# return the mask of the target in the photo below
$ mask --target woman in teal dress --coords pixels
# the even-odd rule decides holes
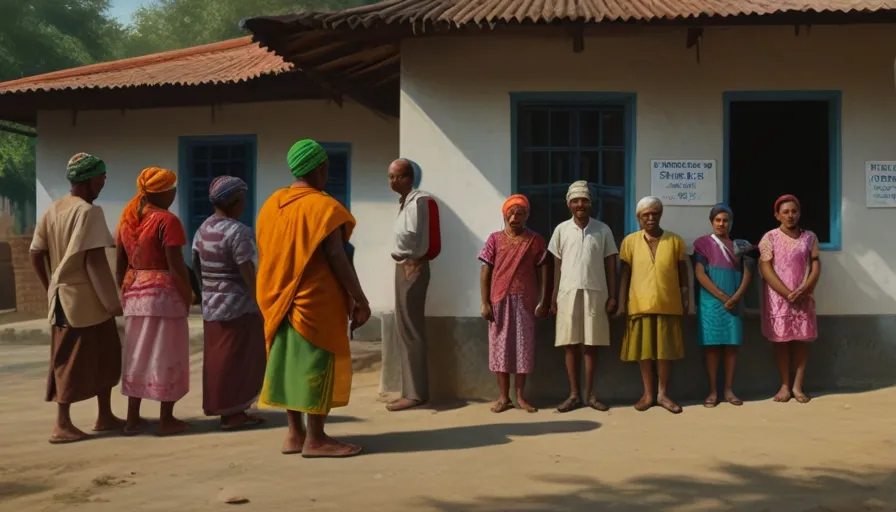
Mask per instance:
[[[705,358],[710,384],[710,393],[703,404],[707,407],[715,407],[718,403],[717,379],[720,362],[724,354],[725,385],[724,400],[739,407],[743,402],[731,391],[738,348],[743,343],[742,299],[749,285],[751,273],[744,260],[747,252],[753,248],[746,240],[733,240],[729,235],[733,220],[733,212],[727,205],[720,203],[711,208],[710,217],[713,233],[699,238],[694,242],[695,274],[699,284],[697,291],[698,341],[705,351]]]

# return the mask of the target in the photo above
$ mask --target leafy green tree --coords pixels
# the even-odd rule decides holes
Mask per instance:
[[[287,14],[305,9],[326,10],[336,10],[371,3],[375,0],[253,0],[157,0],[139,9],[135,14],[130,30],[130,36],[125,52],[133,56],[183,48],[225,40],[246,35],[239,27],[239,20],[253,16]]]

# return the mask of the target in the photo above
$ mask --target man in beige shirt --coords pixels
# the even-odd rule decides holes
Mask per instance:
[[[111,412],[111,390],[119,382],[121,370],[121,344],[115,320],[122,312],[117,291],[104,250],[115,245],[107,227],[102,208],[92,205],[105,184],[106,168],[103,161],[91,155],[80,153],[70,159],[66,175],[71,185],[71,193],[52,204],[38,222],[31,247],[31,263],[48,294],[49,320],[51,327],[51,357],[46,400],[58,402],[58,412],[55,428],[49,440],[53,445],[79,441],[90,436],[73,425],[70,415],[70,404],[96,397],[99,409],[94,431],[120,430],[125,424]]]

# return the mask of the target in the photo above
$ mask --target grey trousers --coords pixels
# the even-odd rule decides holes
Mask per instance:
[[[429,261],[423,261],[417,273],[407,279],[403,265],[396,265],[395,278],[395,295],[396,301],[395,318],[400,358],[401,380],[401,397],[424,402],[429,401],[428,350],[425,329],[425,301],[430,278]]]

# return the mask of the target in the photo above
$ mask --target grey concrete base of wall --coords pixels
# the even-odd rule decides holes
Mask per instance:
[[[820,337],[811,346],[806,385],[808,392],[862,390],[896,385],[896,316],[825,316],[818,319]],[[495,377],[488,369],[487,324],[480,318],[428,317],[427,322],[431,394],[435,400],[466,399],[496,399],[497,393]],[[762,337],[758,318],[746,318],[745,323],[745,344],[741,347],[734,383],[735,391],[746,399],[772,396],[781,385],[772,344]],[[623,327],[622,321],[613,321],[611,347],[599,349],[595,390],[599,398],[614,404],[633,404],[641,395],[641,381],[637,365],[620,361],[619,357]],[[544,321],[539,325],[535,372],[528,380],[529,396],[534,400],[551,403],[566,397],[569,393],[562,349],[553,347],[553,321]],[[690,316],[685,321],[686,359],[674,363],[670,387],[672,397],[682,401],[703,400],[708,392],[708,383],[701,350],[696,343],[696,317]],[[397,392],[401,388],[393,314],[382,314],[383,353],[381,392]]]

